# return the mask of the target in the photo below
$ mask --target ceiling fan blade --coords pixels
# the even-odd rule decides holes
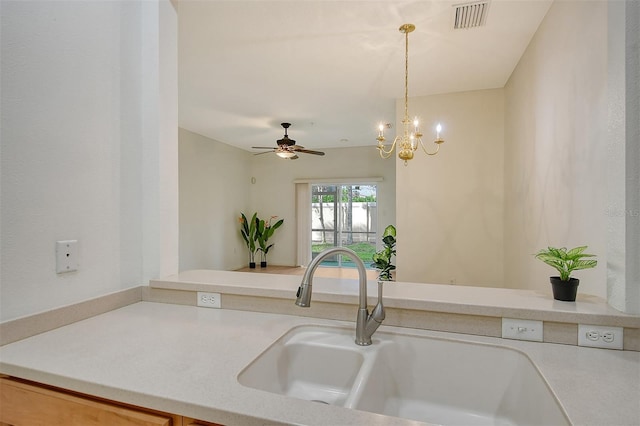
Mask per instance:
[[[324,156],[325,154],[324,152],[311,150],[303,149],[295,149],[292,151],[298,152],[316,155]]]
[[[291,157],[287,157],[286,159],[290,160],[294,160],[299,158],[299,156],[295,155]]]
[[[255,149],[266,149],[273,150],[278,148],[270,147],[257,147],[255,146],[250,148]]]
[[[260,155],[269,153],[276,152],[276,150],[272,149],[271,150],[257,153],[252,154],[255,155]]]

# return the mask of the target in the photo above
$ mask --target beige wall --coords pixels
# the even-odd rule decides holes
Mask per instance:
[[[256,178],[256,182],[251,189],[251,200],[253,208],[265,217],[275,215],[285,219],[284,225],[278,230],[274,240],[275,246],[269,254],[269,262],[274,264],[296,265],[297,241],[295,219],[295,190],[294,179],[327,179],[381,177],[382,181],[378,183],[378,234],[381,235],[387,225],[395,223],[395,165],[393,161],[380,158],[373,144],[369,147],[323,149],[325,156],[319,157],[302,154],[300,158],[293,161],[281,159],[274,155],[253,156],[252,167],[252,176]]]
[[[581,279],[580,292],[606,297],[606,181],[605,177],[607,128],[607,6],[605,2],[555,2],[552,6],[507,84],[505,90],[505,284],[512,287],[525,288],[548,292],[548,278],[555,271],[533,258],[532,253],[549,245],[570,247],[588,244],[589,252],[597,254],[600,261],[597,269],[577,272],[575,276]]]
[[[442,122],[444,143],[437,156],[429,157],[419,150],[406,167],[399,159],[396,166],[397,182],[396,199],[398,242],[397,279],[402,281],[501,287],[503,283],[503,126],[504,114],[502,89],[447,94],[410,99],[409,112],[428,123],[423,130],[423,140],[428,150],[432,150],[434,134],[431,129],[438,121]],[[397,101],[397,128],[401,126],[404,109],[404,101]]]
[[[607,2],[608,21],[607,36],[608,60],[608,119],[607,150],[608,161],[607,174],[608,201],[607,210],[608,255],[607,262],[607,296],[610,305],[626,313],[640,314],[640,221],[640,130],[640,2]]]
[[[248,216],[257,211],[262,219],[277,216],[286,221],[273,238],[274,247],[270,250],[268,260],[269,264],[296,265],[297,245],[295,195],[295,179],[314,179],[382,177],[382,181],[378,183],[378,233],[382,233],[386,225],[395,223],[395,165],[393,161],[381,159],[373,147],[326,149],[323,158],[302,154],[298,160],[283,160],[272,154],[255,156],[251,153],[181,129],[180,135],[180,270],[205,268],[210,269],[235,269],[247,266],[248,258],[245,245],[240,236],[237,219],[242,211]]]
[[[245,151],[210,139],[183,129],[179,129],[179,193],[180,215],[180,270],[197,269],[236,269],[243,266],[247,260],[245,247],[240,237],[237,219],[241,210],[248,210],[250,206],[250,168],[251,154]]]

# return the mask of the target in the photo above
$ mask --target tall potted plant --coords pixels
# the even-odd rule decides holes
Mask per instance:
[[[253,214],[253,215],[250,221],[248,221],[244,213],[241,212],[241,216],[239,220],[241,227],[240,232],[249,252],[249,268],[255,268],[256,237],[257,225],[257,212]]]
[[[593,259],[584,259],[594,257],[596,255],[584,253],[588,246],[581,246],[570,249],[549,247],[538,252],[535,257],[540,260],[556,269],[560,275],[550,277],[554,299],[564,301],[575,301],[577,293],[577,288],[579,284],[579,279],[570,276],[574,270],[593,268],[597,265],[597,260]]]
[[[258,243],[258,249],[261,253],[261,260],[260,267],[267,267],[267,259],[266,257],[269,251],[274,244],[268,244],[268,242],[278,228],[283,224],[284,220],[282,219],[278,220],[272,226],[271,221],[277,218],[277,216],[273,216],[267,221],[260,219],[256,220],[257,227],[256,230],[256,239]]]
[[[396,230],[393,225],[389,225],[385,229],[382,240],[383,244],[383,249],[373,254],[372,258],[373,262],[371,266],[379,270],[378,281],[392,281],[392,273],[397,267],[391,262],[393,257],[396,253],[395,244],[396,246]]]

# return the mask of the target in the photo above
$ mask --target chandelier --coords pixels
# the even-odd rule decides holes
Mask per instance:
[[[392,125],[381,123],[378,128],[377,147],[382,158],[389,158],[397,147],[398,157],[403,160],[405,164],[414,157],[414,153],[419,145],[426,154],[432,156],[438,153],[440,146],[444,141],[440,136],[442,128],[439,123],[436,127],[436,136],[434,143],[436,146],[435,151],[431,152],[427,151],[421,139],[423,135],[420,131],[419,126],[419,121],[416,116],[413,121],[409,119],[408,106],[408,34],[416,29],[413,24],[404,24],[398,30],[405,35],[405,79],[404,106],[403,131],[402,135],[397,135],[391,145],[385,143],[384,128]]]

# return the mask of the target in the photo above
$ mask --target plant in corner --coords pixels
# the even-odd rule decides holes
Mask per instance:
[[[253,214],[253,215],[250,221],[248,221],[244,213],[241,212],[241,216],[239,220],[241,227],[240,231],[244,241],[249,251],[249,268],[255,268],[256,237],[257,225],[258,220],[257,217],[257,212]]]
[[[373,254],[372,258],[373,263],[370,265],[380,271],[378,277],[378,281],[392,281],[392,271],[396,269],[396,266],[391,261],[392,257],[396,254],[395,244],[396,246],[396,230],[393,225],[389,225],[385,229],[382,240],[383,244],[383,249]]]
[[[261,267],[266,267],[267,263],[266,256],[270,249],[274,244],[267,245],[268,241],[273,235],[278,228],[283,224],[284,220],[282,219],[278,220],[272,226],[271,221],[277,218],[277,216],[273,216],[267,221],[260,219],[256,220],[257,227],[256,232],[256,239],[259,246],[258,250],[262,251],[261,252]]]
[[[594,268],[597,264],[597,260],[593,259],[584,259],[595,257],[595,255],[584,253],[588,246],[580,246],[572,249],[548,247],[547,249],[540,250],[534,257],[553,267],[559,272],[560,276],[554,276],[550,277],[553,291],[554,299],[564,301],[575,301],[579,283],[579,279],[571,277],[571,273],[576,270]]]

